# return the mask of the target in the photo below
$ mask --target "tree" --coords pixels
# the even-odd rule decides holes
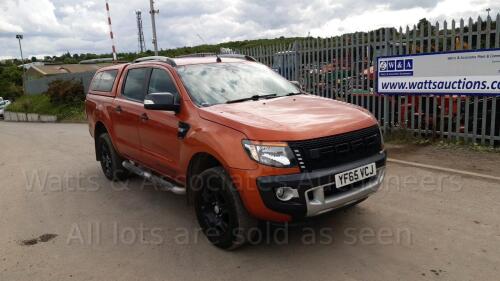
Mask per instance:
[[[13,63],[9,63],[5,64],[0,64],[0,82],[1,96],[5,99],[14,100],[19,97],[23,94],[22,87],[22,69]]]
[[[434,33],[434,27],[433,29],[432,23],[425,18],[421,18],[423,19],[420,19],[417,25],[417,28],[419,32],[423,29],[424,35],[427,35],[430,27],[432,33],[433,31]]]

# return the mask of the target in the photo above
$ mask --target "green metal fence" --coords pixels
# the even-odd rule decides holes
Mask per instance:
[[[253,56],[259,61],[271,67],[288,79],[299,81],[307,92],[316,95],[348,102],[367,108],[375,115],[385,132],[397,128],[404,128],[422,136],[434,136],[467,142],[475,142],[496,146],[500,144],[500,115],[497,111],[498,97],[441,96],[427,95],[386,96],[375,93],[376,77],[376,60],[378,56],[441,52],[446,51],[500,48],[500,27],[496,27],[500,20],[500,13],[493,21],[489,16],[485,21],[481,18],[447,22],[433,24],[423,21],[413,27],[399,28],[384,28],[368,32],[361,32],[328,38],[307,38],[288,45],[264,46],[240,50],[242,54]]]

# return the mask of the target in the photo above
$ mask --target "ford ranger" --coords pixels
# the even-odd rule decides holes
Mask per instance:
[[[380,130],[376,120],[367,110],[350,104],[304,93],[296,82],[290,82],[252,57],[240,55],[216,55],[173,58],[157,56],[138,59],[132,63],[109,66],[96,71],[86,98],[86,112],[90,133],[95,141],[96,159],[100,162],[104,175],[111,181],[121,181],[133,174],[139,175],[176,194],[185,194],[194,207],[201,229],[211,243],[223,249],[233,249],[244,244],[249,238],[250,230],[260,221],[287,222],[314,216],[359,203],[378,190],[384,178],[386,155]]]

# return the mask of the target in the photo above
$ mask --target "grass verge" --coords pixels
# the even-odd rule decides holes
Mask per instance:
[[[46,95],[42,94],[40,95],[26,95],[19,98],[14,102],[8,106],[7,111],[16,112],[34,113],[48,115],[56,115],[59,121],[66,122],[81,122],[85,121],[84,107],[84,103],[72,105],[55,105],[51,103],[49,97]]]
[[[488,145],[482,145],[478,143],[474,143],[468,142],[466,143],[462,140],[451,140],[446,138],[434,137],[426,137],[418,136],[414,135],[411,131],[402,129],[396,129],[385,134],[384,137],[385,142],[391,144],[406,144],[421,145],[423,146],[428,145],[432,145],[441,148],[445,149],[449,149],[460,150],[460,149],[469,150],[480,152],[496,153],[500,153],[500,147],[492,147]]]

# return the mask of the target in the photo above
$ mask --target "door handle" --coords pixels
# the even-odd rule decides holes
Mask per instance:
[[[123,112],[122,111],[121,105],[120,107],[119,105],[115,107],[115,112],[119,113]]]
[[[146,121],[150,119],[149,118],[147,114],[146,113],[142,113],[140,117],[140,118],[142,121]]]

